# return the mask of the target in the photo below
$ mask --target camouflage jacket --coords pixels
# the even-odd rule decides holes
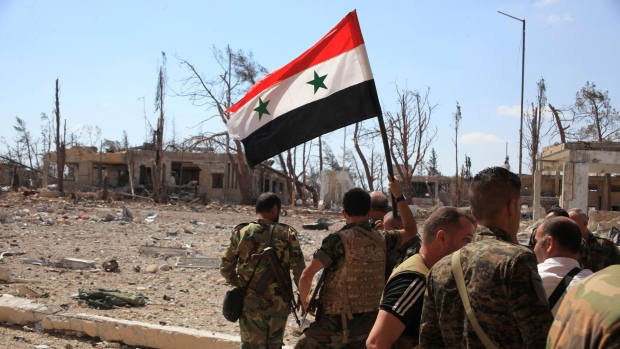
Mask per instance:
[[[609,240],[594,234],[590,231],[587,243],[590,254],[588,262],[586,265],[586,269],[590,269],[593,273],[603,269],[608,266],[618,264],[620,264],[620,258],[618,248]]]
[[[251,255],[261,252],[264,248],[269,247],[275,248],[285,270],[292,270],[295,284],[298,285],[299,278],[305,266],[303,255],[299,244],[296,231],[293,227],[280,223],[274,223],[264,219],[260,219],[247,223],[241,224],[234,228],[230,238],[230,244],[226,249],[220,263],[220,273],[225,278],[226,282],[234,286],[244,286],[248,282],[253,270],[257,268],[248,290],[253,291],[261,278],[270,268],[268,261],[256,262],[251,260]],[[274,225],[270,241],[268,241],[270,225]],[[274,287],[269,287],[263,296],[267,297]]]
[[[620,266],[614,265],[596,273],[575,286],[567,294],[557,313],[547,339],[547,348],[618,348],[620,341],[620,307],[614,305],[618,304],[618,295],[620,295]]]
[[[500,229],[478,226],[473,242],[461,248],[461,262],[468,294],[475,316],[488,337],[500,348],[544,348],[547,333],[553,319],[537,268],[536,256],[526,248],[513,243],[510,234]],[[440,260],[431,270],[428,277],[420,330],[420,346],[424,348],[484,348],[466,316],[453,274],[450,255]]]

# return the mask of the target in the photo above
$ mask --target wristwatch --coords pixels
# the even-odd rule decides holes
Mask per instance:
[[[401,201],[405,201],[406,199],[404,195],[405,194],[401,194],[400,196],[395,198],[395,200],[397,203]]]

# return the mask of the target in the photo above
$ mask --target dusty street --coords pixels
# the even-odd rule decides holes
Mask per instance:
[[[86,313],[158,324],[195,328],[234,335],[238,334],[238,325],[225,320],[221,314],[221,303],[228,286],[217,283],[220,278],[216,260],[207,260],[205,268],[189,268],[175,267],[178,257],[138,253],[142,246],[181,248],[186,257],[205,257],[218,258],[227,245],[231,230],[236,224],[254,219],[254,208],[249,206],[195,205],[156,205],[147,201],[106,202],[99,200],[82,199],[77,203],[69,199],[50,199],[4,193],[0,199],[0,219],[0,252],[26,252],[22,255],[5,256],[0,265],[10,269],[13,279],[29,279],[38,283],[0,283],[0,293],[17,294],[20,287],[26,287],[45,297],[33,298],[40,303],[57,305],[76,313]],[[73,297],[80,289],[87,290],[95,288],[115,289],[131,292],[140,292],[150,298],[147,306],[107,310],[100,310],[81,307]],[[68,344],[75,348],[90,347],[100,340],[66,339],[12,327],[1,327],[0,342],[11,343],[11,348],[30,348],[48,341],[51,348],[64,348]],[[289,209],[280,221],[298,228],[301,246],[307,261],[328,231],[305,231],[301,229],[302,224],[315,222],[323,215],[330,219],[341,219],[338,215],[303,208]],[[40,264],[60,262],[64,257],[95,261],[95,267],[81,270]],[[118,262],[120,272],[105,272],[101,264],[112,259]],[[129,223],[120,220],[124,204],[133,216],[133,221]],[[285,344],[295,343],[290,328],[285,338]],[[150,211],[157,214],[152,222],[144,222]],[[149,266],[158,267],[155,273],[146,272]],[[344,223],[335,223],[331,229],[339,229]],[[29,343],[19,338],[31,338]],[[23,261],[28,260],[37,264],[28,264]]]
[[[221,314],[222,299],[229,286],[221,283],[218,269],[219,257],[228,243],[231,230],[236,224],[254,219],[254,208],[250,206],[172,204],[156,205],[149,201],[101,201],[84,197],[80,200],[27,197],[17,193],[3,193],[0,200],[0,252],[5,252],[0,267],[9,268],[13,281],[23,279],[35,283],[0,282],[0,294],[19,295],[34,291],[34,297],[26,296],[39,303],[60,306],[74,313],[86,313],[155,324],[193,328],[238,336],[238,325],[225,320]],[[10,343],[6,348],[32,348],[36,345],[47,345],[51,348],[91,348],[101,341],[96,338],[82,338],[37,332],[34,324],[26,329],[15,326],[0,326],[0,343]],[[314,223],[322,216],[337,222],[331,226],[331,232],[345,225],[339,214],[300,207],[296,209],[286,208],[287,215],[281,217],[281,221],[298,229],[301,247],[307,262],[329,231],[302,230],[302,224]],[[146,306],[101,310],[80,306],[74,297],[80,289],[87,291],[94,288],[114,289],[130,292],[140,292],[150,298]],[[94,262],[94,266],[86,269],[71,269],[69,263],[58,265],[65,257]],[[209,258],[197,260],[203,267],[186,268],[176,264],[182,257],[193,263],[189,258]],[[296,341],[291,316],[285,339],[285,345],[293,345]],[[106,272],[102,263],[113,259],[118,262],[119,272]],[[124,204],[134,218],[131,222],[122,221]],[[180,252],[181,256],[165,256],[166,251]],[[417,220],[419,231],[423,220],[418,215]],[[531,222],[522,222],[522,230]]]

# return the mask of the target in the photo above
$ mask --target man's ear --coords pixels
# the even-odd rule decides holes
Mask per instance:
[[[447,235],[446,231],[443,230],[439,230],[436,235],[436,239],[438,243],[442,246],[446,244],[447,242]]]
[[[278,206],[276,205],[275,204],[272,208],[270,213],[273,218],[274,216],[274,218],[278,216],[279,210]]]
[[[515,199],[510,199],[507,203],[508,207],[508,211],[511,216],[513,216],[516,214],[517,208],[517,200]],[[520,216],[520,211],[519,214]]]
[[[555,242],[552,236],[548,235],[546,239],[546,252],[549,253],[555,248]]]
[[[342,209],[341,212],[343,216],[343,218],[345,218],[346,220],[347,216],[347,215],[344,209]]]

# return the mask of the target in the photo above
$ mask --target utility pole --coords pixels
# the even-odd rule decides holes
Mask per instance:
[[[522,22],[522,39],[523,43],[522,48],[522,68],[521,91],[521,104],[520,127],[519,134],[520,132],[519,141],[519,177],[522,173],[522,154],[523,144],[522,146],[523,138],[523,110],[524,88],[524,69],[525,47],[525,36],[526,26],[525,19],[520,19],[502,12],[498,10],[497,12],[506,16]]]

